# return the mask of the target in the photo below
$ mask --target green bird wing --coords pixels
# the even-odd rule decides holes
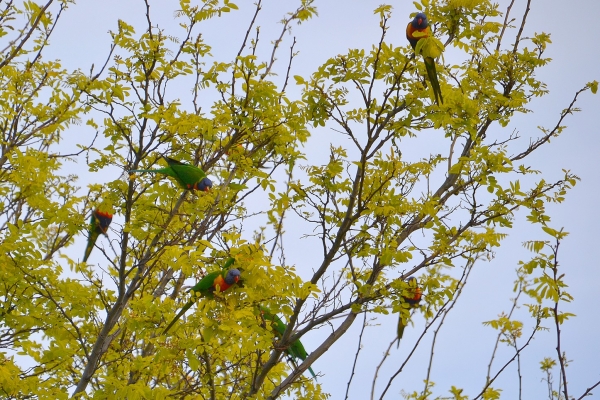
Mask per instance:
[[[308,354],[300,340],[298,339],[291,344],[286,350],[286,352],[291,358],[290,362],[291,362],[295,369],[299,368],[296,362],[295,359],[305,360],[307,358]],[[281,338],[281,337],[287,328],[287,326],[276,314],[272,314],[269,309],[263,306],[260,306],[260,309],[265,320],[268,320],[272,322],[272,326],[275,331],[277,336]],[[308,369],[312,376],[316,379],[316,375],[310,366]]]
[[[271,320],[272,322],[273,329],[277,332],[279,337],[281,337],[284,333],[287,328],[287,324],[283,323],[283,322],[277,315],[273,315]]]
[[[102,234],[108,236],[107,233],[110,224],[112,220],[113,215],[106,212],[102,212],[98,210],[94,210],[91,215],[89,229],[89,235],[87,244],[84,255],[83,262],[86,262],[90,255],[98,238]]]
[[[300,339],[295,340],[288,349],[288,353],[290,356],[303,361],[308,357],[308,354]],[[308,371],[309,371],[313,378],[317,378],[314,372],[311,367],[308,367]],[[297,368],[296,364],[295,366],[296,370]]]
[[[273,328],[277,333],[279,337],[286,331],[287,325],[276,315],[271,312],[268,308],[263,306],[259,306],[262,315],[264,319],[270,321]]]
[[[180,184],[185,188],[188,188],[199,182],[203,179],[207,177],[203,170],[195,166],[187,164],[182,163],[179,161],[168,157],[164,157],[168,164],[169,164],[169,168],[173,171],[174,175],[170,175],[177,179]]]
[[[214,289],[214,284],[216,279],[221,275],[222,275],[222,271],[215,271],[208,274],[204,277],[195,285],[190,289],[190,292],[195,292],[197,297],[207,296],[211,294]]]
[[[190,292],[194,292],[193,298],[185,304],[182,308],[165,329],[163,332],[165,335],[171,328],[185,313],[195,302],[199,297],[211,296],[215,280],[221,275],[221,271],[216,271],[208,274],[203,278],[194,286],[190,290]]]
[[[308,354],[300,340],[298,339],[290,345],[289,350],[290,355],[294,357],[299,359],[304,360],[307,358]]]

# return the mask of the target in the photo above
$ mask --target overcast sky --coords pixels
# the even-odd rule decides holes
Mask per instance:
[[[563,168],[572,171],[582,178],[561,206],[550,206],[553,227],[563,227],[572,234],[561,245],[559,260],[575,300],[568,310],[578,315],[563,326],[563,347],[572,362],[568,370],[571,394],[579,397],[588,386],[600,379],[600,325],[598,321],[600,271],[596,251],[599,242],[598,173],[600,169],[600,142],[597,119],[600,112],[600,97],[587,92],[577,103],[582,112],[567,117],[568,130],[532,157],[531,164],[547,172],[548,180],[559,179]],[[518,222],[493,260],[476,268],[455,312],[450,314],[437,343],[435,356],[438,361],[432,372],[435,395],[447,395],[450,385],[462,386],[471,397],[482,385],[496,333],[480,323],[510,308],[510,296],[517,262],[532,257],[520,244],[527,239],[546,239],[537,228]],[[507,134],[517,129],[524,138],[540,136],[536,126],[553,127],[560,111],[568,106],[575,92],[591,80],[600,80],[600,33],[595,29],[600,12],[600,0],[533,0],[526,35],[542,31],[552,33],[552,43],[545,54],[554,61],[538,73],[538,78],[547,83],[550,94],[534,100],[529,107],[534,113],[516,116],[505,129]],[[298,53],[292,74],[307,76],[330,57],[346,52],[348,48],[370,48],[380,38],[379,19],[372,11],[383,0],[317,0],[319,17],[293,28]],[[60,58],[67,69],[79,68],[87,72],[93,62],[98,67],[105,59],[110,43],[109,30],[116,30],[117,18],[141,28],[145,17],[142,0],[83,0],[65,11],[45,58]],[[230,61],[238,51],[242,36],[252,16],[251,1],[236,0],[240,10],[222,18],[209,21],[202,31],[216,61]],[[374,370],[386,346],[394,337],[397,314],[376,320],[379,325],[366,330],[364,341],[366,347],[361,356],[361,368],[352,384],[351,399],[367,399],[369,394]],[[343,397],[357,343],[357,330],[353,329],[312,366],[324,376],[319,381],[335,400]],[[544,356],[555,357],[553,332],[540,334],[524,355],[522,370],[526,385],[523,399],[546,398],[545,385],[538,363]],[[284,12],[295,7],[295,1],[265,0],[259,21],[263,41],[267,43],[276,37]],[[419,352],[409,371],[395,382],[387,398],[396,398],[401,390],[421,390],[429,349],[426,345]],[[410,13],[415,11],[412,1],[392,1],[394,8],[387,40],[395,45],[405,45],[404,31]],[[418,316],[413,327],[407,328],[400,350],[394,349],[381,374],[380,386],[403,360],[424,324]],[[174,29],[176,21],[168,1],[156,0],[151,2],[155,21],[167,29]],[[309,277],[313,266],[302,258],[305,253],[300,242],[299,251],[288,254],[288,261],[297,265],[301,275]],[[516,371],[512,366],[503,381],[504,398],[515,398],[514,386]],[[323,330],[305,335],[303,341],[308,351],[317,346],[329,332]],[[322,130],[314,130],[312,144],[317,143],[328,134]],[[502,365],[510,354],[504,351],[499,353],[496,366]],[[523,9],[524,0],[517,0],[514,8]],[[287,49],[292,38],[287,35],[283,46]]]

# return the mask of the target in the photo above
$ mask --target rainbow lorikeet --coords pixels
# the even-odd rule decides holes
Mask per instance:
[[[96,241],[100,234],[107,236],[107,231],[110,224],[112,220],[113,215],[107,212],[103,212],[96,209],[92,213],[90,220],[89,235],[87,244],[84,255],[83,262],[86,262],[90,255],[94,246]]]
[[[287,328],[287,326],[277,315],[272,313],[267,307],[259,306],[261,316],[266,320],[270,321],[275,333],[275,335],[281,338]],[[297,369],[297,365],[296,360],[299,359],[303,361],[308,357],[308,353],[299,339],[294,342],[285,350],[289,357],[289,361],[292,363],[293,367]],[[316,379],[316,375],[310,366],[308,369],[312,376]]]
[[[411,294],[408,296],[402,296],[404,301],[409,305],[409,308],[416,308],[421,300],[422,294],[422,290],[418,285],[416,277],[410,277],[406,280],[409,286],[408,292]],[[407,325],[407,321],[403,319],[402,314],[400,314],[397,330],[398,343],[397,346],[399,346],[404,330]]]
[[[193,298],[185,304],[179,312],[164,330],[162,334],[166,334],[175,323],[179,319],[183,316],[186,311],[193,305],[197,298],[204,297],[212,297],[214,292],[218,288],[220,292],[223,292],[239,281],[241,274],[239,270],[234,268],[227,270],[233,263],[234,259],[230,258],[222,269],[208,274],[192,287],[189,292],[194,292]]]
[[[161,173],[173,177],[183,189],[190,190],[208,191],[212,186],[212,181],[208,178],[203,170],[195,166],[183,163],[177,160],[164,156],[163,157],[168,165],[167,167],[153,170],[141,169],[128,171],[131,173],[139,172],[144,173],[148,172],[153,173]]]
[[[432,33],[425,13],[419,12],[411,22],[407,25],[406,32],[406,36],[412,47],[416,52],[418,42],[422,39],[426,39],[432,37]],[[418,52],[423,55],[426,71],[434,93],[435,99],[437,106],[441,103],[443,104],[443,99],[437,75],[434,58],[430,56],[427,52],[423,52],[421,47]]]

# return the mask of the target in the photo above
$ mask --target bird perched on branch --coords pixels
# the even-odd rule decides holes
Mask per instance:
[[[404,302],[408,304],[409,308],[416,308],[421,300],[422,295],[422,291],[418,284],[416,277],[410,277],[407,279],[407,283],[409,286],[408,290],[409,294],[408,296],[402,296]],[[408,321],[404,319],[401,312],[398,323],[397,332],[398,341],[397,346],[399,346],[401,338],[403,337],[403,333]]]
[[[234,268],[227,270],[235,261],[233,258],[229,258],[222,269],[208,274],[188,291],[193,294],[193,298],[185,304],[179,312],[168,325],[163,332],[164,335],[169,331],[176,321],[180,319],[185,313],[194,303],[198,298],[207,297],[211,298],[216,290],[217,291],[224,292],[240,280],[241,274],[239,270]]]
[[[195,166],[183,163],[177,160],[164,156],[163,157],[168,165],[167,167],[153,170],[147,169],[130,170],[129,172],[133,173],[137,172],[142,173],[159,173],[167,175],[174,178],[183,189],[190,190],[208,191],[212,186],[212,181],[208,178],[203,170]]]
[[[263,319],[267,321],[270,321],[275,333],[278,338],[281,338],[287,328],[287,326],[277,315],[272,313],[267,307],[259,306],[260,312]],[[296,370],[298,366],[296,360],[304,361],[308,356],[308,354],[300,340],[298,339],[285,349],[285,350],[289,357],[289,361]],[[314,379],[316,379],[316,375],[310,366],[308,370]]]
[[[84,255],[83,262],[87,261],[100,234],[102,234],[108,237],[107,231],[112,220],[113,215],[107,212],[102,212],[97,209],[92,212],[90,220],[89,233],[88,240]]]
[[[434,59],[438,57],[444,49],[443,45],[440,41],[433,37],[426,15],[420,11],[407,26],[406,31],[406,36],[416,54],[421,54],[423,57],[428,77],[434,93],[436,104],[443,104],[443,99],[439,83]]]

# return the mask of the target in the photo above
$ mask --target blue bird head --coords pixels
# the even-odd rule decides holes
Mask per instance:
[[[211,180],[209,178],[205,177],[199,182],[195,184],[195,188],[196,190],[205,191],[209,191],[213,184]]]
[[[421,30],[427,28],[428,26],[428,22],[427,17],[424,13],[420,12],[418,13],[417,13],[411,24],[412,24],[413,28]]]
[[[240,278],[241,274],[239,270],[234,268],[234,269],[229,269],[224,279],[227,284],[231,285],[238,282]]]

